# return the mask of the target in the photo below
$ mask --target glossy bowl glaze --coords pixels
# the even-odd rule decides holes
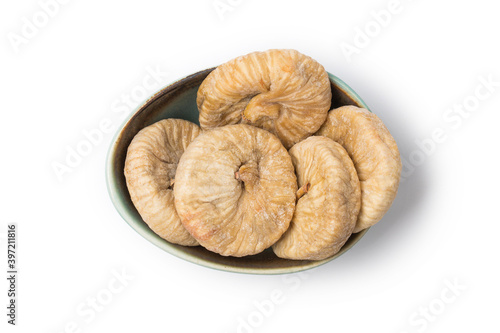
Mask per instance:
[[[198,124],[198,111],[196,103],[197,91],[204,78],[215,68],[211,68],[194,74],[180,80],[160,90],[136,109],[129,117],[115,135],[108,153],[106,164],[106,175],[108,191],[111,199],[118,212],[129,225],[147,240],[165,251],[178,257],[197,264],[216,269],[233,272],[257,274],[280,274],[298,272],[324,264],[340,256],[352,247],[369,229],[365,229],[361,233],[353,234],[342,248],[336,255],[320,261],[296,260],[279,259],[270,248],[259,254],[240,258],[234,257],[225,257],[209,251],[200,246],[192,247],[186,247],[170,243],[155,234],[142,219],[131,201],[124,175],[124,164],[128,147],[132,139],[141,129],[162,119],[171,118],[185,119]],[[361,107],[368,108],[358,95],[346,84],[342,80],[329,73],[332,91],[332,100],[331,109],[345,105],[355,105]]]

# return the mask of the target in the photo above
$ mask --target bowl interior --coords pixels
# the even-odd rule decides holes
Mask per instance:
[[[203,79],[215,68],[211,68],[191,75],[164,88],[154,95],[136,110],[132,114],[115,136],[108,154],[106,169],[108,190],[112,201],[119,213],[129,225],[145,238],[162,249],[174,255],[197,264],[217,269],[241,273],[270,274],[291,273],[313,268],[330,261],[344,253],[350,248],[366,233],[368,229],[352,235],[343,247],[336,255],[321,261],[296,260],[289,260],[278,258],[270,248],[259,254],[240,258],[232,257],[225,257],[209,251],[200,246],[192,247],[185,247],[169,243],[155,234],[142,219],[132,203],[126,184],[123,170],[128,146],[133,138],[141,129],[162,119],[171,118],[185,119],[198,124],[198,111],[196,103],[197,91]],[[355,105],[361,107],[368,108],[358,95],[342,81],[333,75],[329,74],[332,91],[332,108],[348,105]]]

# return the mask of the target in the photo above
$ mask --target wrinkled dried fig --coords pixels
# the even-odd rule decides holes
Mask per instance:
[[[178,162],[187,147],[200,133],[200,128],[195,124],[188,121],[177,119],[167,119],[160,121],[141,130],[133,139],[129,146],[125,163],[125,174],[127,185],[132,201],[142,218],[155,233],[170,242],[182,245],[191,246],[199,244],[183,227],[175,209],[173,186]]]
[[[267,131],[251,126],[241,124],[225,126],[205,132],[192,142],[180,159],[174,192],[177,211],[185,228],[207,249],[225,256],[241,256],[257,254],[270,246],[279,239],[288,227],[295,207],[295,195],[297,188],[296,178],[290,156],[279,140]]]
[[[268,130],[279,138],[287,149],[293,145],[316,132],[324,121],[330,106],[332,95],[328,75],[323,66],[311,58],[293,50],[269,50],[264,52],[256,52],[241,56],[219,66],[206,77],[198,91],[197,102],[200,115],[199,119],[202,129],[209,129],[229,124],[246,123]]]
[[[381,120],[374,114],[365,109],[352,106],[344,106],[330,111],[326,121],[316,134],[328,137],[342,145],[353,160],[361,185],[361,209],[354,232],[358,232],[373,225],[378,222],[390,207],[396,195],[399,184],[402,165],[398,149],[395,141]]]
[[[289,228],[278,242],[272,246],[276,256],[287,259],[308,260],[321,260],[329,257],[337,253],[345,243],[351,234],[355,226],[360,207],[360,185],[353,163],[344,148],[339,144],[325,137],[319,136],[313,136],[293,146],[289,151],[296,171],[299,189],[297,193],[298,199],[293,217]]]

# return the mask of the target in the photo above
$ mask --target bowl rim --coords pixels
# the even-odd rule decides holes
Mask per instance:
[[[128,124],[140,110],[146,107],[159,96],[187,79],[194,77],[204,72],[211,71],[216,67],[195,72],[196,73],[183,77],[163,87],[139,104],[129,114],[119,127],[113,137],[106,156],[105,167],[105,174],[107,191],[113,205],[125,222],[140,235],[154,245],[166,252],[179,258],[198,265],[221,271],[246,274],[266,275],[287,274],[295,273],[307,270],[321,266],[339,257],[353,247],[364,235],[370,228],[365,229],[356,234],[356,239],[344,245],[338,253],[328,258],[317,261],[311,261],[307,264],[302,266],[268,268],[240,267],[230,266],[202,259],[178,249],[172,244],[148,231],[143,227],[139,227],[135,216],[132,215],[126,207],[123,197],[118,194],[118,183],[113,171],[114,158],[119,140],[121,134]],[[342,80],[331,73],[327,72],[329,79],[347,95],[360,105],[369,110],[368,106],[354,90]]]

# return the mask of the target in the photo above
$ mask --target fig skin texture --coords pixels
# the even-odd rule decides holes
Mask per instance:
[[[128,148],[125,164],[125,174],[127,186],[133,203],[146,224],[157,234],[164,239],[172,243],[188,246],[199,245],[197,241],[185,230],[175,209],[174,197],[175,177],[179,160],[187,147],[201,132],[200,128],[195,124],[185,120],[177,119],[166,119],[155,123],[141,130],[133,139]]]
[[[298,187],[291,158],[279,139],[267,131],[249,125],[239,124],[226,126],[206,131],[192,142],[183,155],[179,163],[174,191],[176,208],[184,226],[199,243],[210,251],[226,256],[240,257],[259,253],[274,244],[288,228],[295,206],[295,195]]]
[[[230,124],[247,123],[267,130],[276,135],[287,149],[316,132],[323,123],[330,108],[332,96],[329,77],[323,66],[311,58],[293,50],[274,50],[256,52],[241,56],[219,66],[206,77],[198,91],[197,102],[200,115],[199,120],[201,128],[210,129]]]
[[[402,165],[398,148],[395,141],[384,124],[376,115],[365,109],[352,106],[344,106],[330,111],[325,122],[316,134],[325,136],[341,144],[346,150],[353,161],[361,184],[361,209],[354,232],[359,232],[377,223],[389,209],[396,196],[400,180]]]
[[[349,238],[355,226],[360,207],[360,186],[357,174],[352,161],[343,147],[332,140],[321,136],[313,136],[293,146],[289,151],[297,174],[299,190],[297,195],[298,199],[293,217],[289,228],[278,242],[273,245],[273,250],[278,257],[299,260],[320,260],[325,259],[337,253]]]

